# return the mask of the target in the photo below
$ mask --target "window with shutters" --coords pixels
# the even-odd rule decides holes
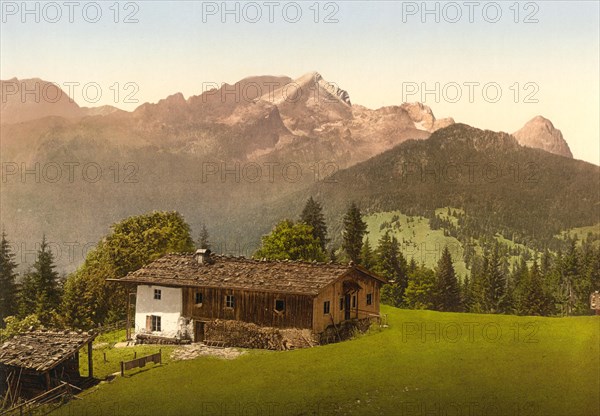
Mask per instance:
[[[154,332],[160,332],[162,331],[161,322],[161,316],[149,315],[147,316],[146,317],[146,330]]]
[[[324,314],[329,314],[330,312],[330,301],[326,301],[324,302],[324,306],[323,308]]]

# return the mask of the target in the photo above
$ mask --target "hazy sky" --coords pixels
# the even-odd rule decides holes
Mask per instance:
[[[148,2],[82,1],[70,6],[62,2],[20,2],[2,1],[0,77],[4,79],[38,77],[64,86],[73,85],[73,98],[82,106],[113,105],[130,111],[143,102],[154,102],[178,91],[187,96],[201,94],[204,83],[231,83],[251,75],[287,75],[293,78],[314,70],[350,93],[351,102],[372,108],[420,100],[431,107],[438,118],[447,117],[481,128],[513,132],[537,114],[549,118],[562,132],[576,158],[600,164],[599,97],[599,2],[484,2],[385,2],[381,1],[307,2],[227,2],[182,1],[178,2]],[[87,100],[82,93],[84,84],[88,86]],[[93,103],[97,89],[103,96]]]

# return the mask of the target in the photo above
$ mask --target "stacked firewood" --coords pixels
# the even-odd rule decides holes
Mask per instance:
[[[233,346],[245,348],[267,349],[274,350],[284,350],[289,349],[280,331],[274,328],[270,328],[260,327],[254,324],[230,320],[218,320],[207,323],[205,330],[205,338],[215,341],[222,341],[228,346]]]

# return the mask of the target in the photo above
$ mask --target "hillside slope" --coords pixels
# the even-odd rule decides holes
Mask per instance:
[[[334,242],[340,242],[341,219],[350,201],[356,201],[366,214],[398,210],[405,214],[431,218],[437,208],[454,207],[462,209],[467,216],[462,226],[468,229],[471,237],[494,236],[498,233],[516,242],[539,248],[551,246],[557,233],[570,228],[596,224],[600,215],[600,167],[588,163],[566,158],[537,149],[520,146],[514,138],[508,134],[481,130],[462,124],[455,124],[437,131],[427,140],[409,141],[353,167],[341,170],[307,189],[276,201],[266,211],[262,218],[272,221],[285,216],[295,218],[301,208],[300,202],[312,195],[323,204]]]
[[[202,414],[237,415],[241,414],[282,416],[314,414],[323,415],[508,415],[585,416],[598,415],[600,388],[597,371],[600,365],[598,317],[548,318],[442,313],[427,311],[412,311],[383,307],[382,312],[388,315],[389,328],[353,340],[321,347],[285,352],[250,351],[233,361],[204,357],[189,361],[170,362],[157,368],[147,368],[83,394],[53,414],[62,415],[85,414],[89,416],[112,414],[178,416]]]

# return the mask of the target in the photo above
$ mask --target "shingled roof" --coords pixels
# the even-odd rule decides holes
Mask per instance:
[[[343,275],[354,272],[369,276],[385,282],[384,280],[357,266],[328,263],[314,263],[295,261],[264,261],[240,257],[212,256],[210,263],[199,264],[191,253],[174,253],[166,255],[120,279],[107,279],[112,281],[180,287],[205,287],[228,288],[288,293],[315,295],[324,287],[336,280]]]
[[[0,347],[0,363],[9,366],[26,368],[40,372],[45,372],[52,369],[72,356],[83,347],[94,339],[96,335],[91,333],[83,332],[63,331],[57,332],[39,331],[32,331],[16,335],[4,343]]]

